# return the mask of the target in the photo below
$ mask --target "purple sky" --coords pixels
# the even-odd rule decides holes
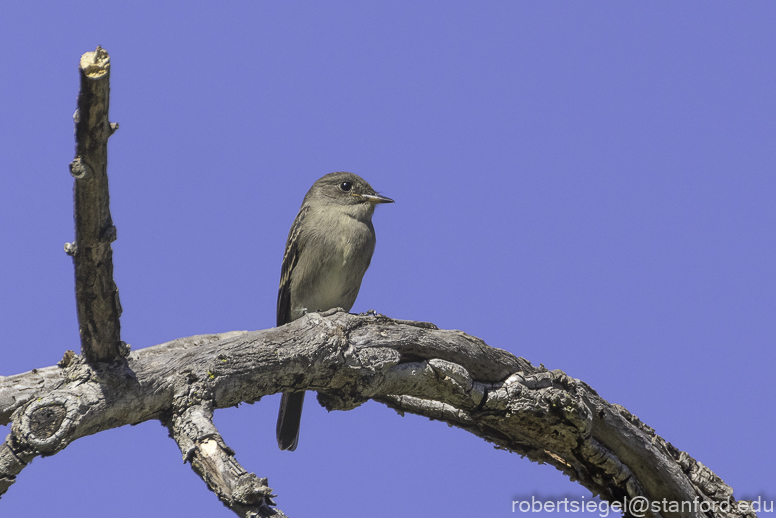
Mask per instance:
[[[622,404],[673,444],[707,465],[735,489],[736,497],[776,499],[775,386],[776,332],[776,3],[770,2],[243,2],[54,2],[5,4],[0,19],[0,103],[3,185],[0,195],[0,327],[3,331],[0,376],[56,364],[66,349],[79,349],[71,260],[61,247],[73,239],[72,192],[73,125],[80,54],[101,45],[111,54],[111,120],[121,124],[110,143],[111,210],[119,234],[114,246],[115,275],[123,304],[122,337],[136,349],[195,334],[274,326],[277,285],[286,235],[307,188],[321,175],[338,169],[356,172],[397,203],[376,210],[377,249],[353,311],[372,309],[396,318],[422,320],[477,335],[490,344],[585,381],[611,402]],[[591,496],[549,466],[538,466],[441,423],[398,414],[371,401],[354,411],[327,413],[308,395],[298,451],[278,452],[273,434],[279,396],[216,413],[216,424],[244,467],[268,478],[280,508],[293,517],[511,516],[511,500],[526,496]],[[191,470],[158,421],[81,438],[55,457],[35,459],[0,502],[0,515],[76,517],[232,516]]]

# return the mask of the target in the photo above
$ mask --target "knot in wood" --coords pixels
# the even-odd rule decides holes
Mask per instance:
[[[70,172],[73,177],[79,180],[89,177],[91,172],[90,168],[83,159],[79,156],[72,161],[69,165]]]
[[[18,429],[14,426],[17,437],[42,453],[50,454],[60,450],[67,445],[70,432],[74,424],[77,413],[77,404],[64,397],[55,397],[31,402],[23,411]]]
[[[35,436],[41,439],[49,439],[59,429],[67,414],[65,406],[57,404],[53,404],[48,406],[38,408],[30,413],[29,421],[30,433]]]

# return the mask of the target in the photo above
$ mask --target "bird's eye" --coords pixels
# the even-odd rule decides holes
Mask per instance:
[[[342,182],[339,187],[341,191],[346,192],[347,192],[351,191],[352,187],[352,183],[350,182]]]

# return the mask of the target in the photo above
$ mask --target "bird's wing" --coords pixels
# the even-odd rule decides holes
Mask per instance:
[[[277,326],[280,326],[291,321],[291,311],[290,288],[291,279],[293,271],[298,261],[303,246],[301,242],[301,226],[302,222],[309,211],[308,207],[303,207],[298,213],[290,230],[286,245],[282,266],[277,305]]]

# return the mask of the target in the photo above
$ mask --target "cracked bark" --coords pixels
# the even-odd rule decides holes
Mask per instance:
[[[459,331],[440,330],[429,324],[393,320],[380,315],[352,315],[339,311],[308,315],[286,326],[264,330],[189,337],[131,353],[124,364],[91,366],[77,356],[66,368],[54,367],[0,379],[0,423],[13,422],[12,432],[0,448],[0,490],[4,491],[34,456],[54,454],[77,438],[110,428],[158,418],[170,429],[186,459],[224,503],[241,516],[267,516],[276,511],[266,481],[241,468],[212,423],[212,411],[292,389],[317,390],[320,404],[331,410],[351,410],[371,398],[401,412],[409,412],[445,422],[479,436],[503,449],[555,467],[610,503],[643,495],[652,501],[691,501],[697,496],[703,503],[732,501],[732,489],[703,465],[667,442],[623,408],[605,401],[588,385],[557,370],[547,371]],[[665,516],[701,516],[705,513],[665,513]]]

